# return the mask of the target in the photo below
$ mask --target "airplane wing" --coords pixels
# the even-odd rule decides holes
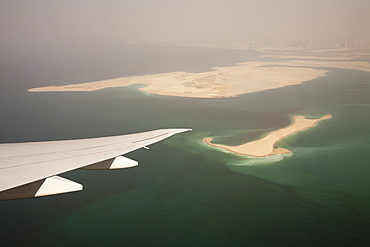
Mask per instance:
[[[0,144],[0,200],[14,199],[50,195],[82,190],[82,185],[55,175],[80,168],[87,169],[116,169],[136,166],[138,162],[124,157],[122,155],[140,148],[147,148],[148,145],[158,142],[175,134],[191,130],[192,129],[160,129],[146,132],[117,136],[87,139],[22,143]]]

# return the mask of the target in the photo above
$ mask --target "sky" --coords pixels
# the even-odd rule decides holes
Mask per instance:
[[[333,39],[342,38],[365,39],[370,40],[370,1],[364,0],[233,0],[88,0],[0,0],[0,23],[1,45],[3,49],[28,45],[48,45],[53,44],[64,45],[97,42],[131,40],[213,40],[217,41],[231,39],[266,38],[291,39]]]

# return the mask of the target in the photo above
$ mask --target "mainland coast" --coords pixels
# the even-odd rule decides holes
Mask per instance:
[[[275,144],[284,138],[293,134],[297,132],[302,131],[315,126],[320,121],[332,118],[332,115],[326,115],[322,117],[317,119],[308,119],[303,116],[295,116],[292,123],[288,126],[284,128],[271,132],[266,136],[258,140],[250,142],[240,145],[236,146],[232,146],[217,144],[212,143],[213,137],[207,137],[202,140],[207,145],[229,151],[237,154],[256,157],[264,157],[279,154],[285,154],[290,152],[290,150],[283,148],[275,148]]]

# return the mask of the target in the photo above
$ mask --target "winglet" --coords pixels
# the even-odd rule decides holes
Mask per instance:
[[[176,134],[188,131],[192,131],[192,129],[169,129],[167,130],[171,132],[171,134]]]

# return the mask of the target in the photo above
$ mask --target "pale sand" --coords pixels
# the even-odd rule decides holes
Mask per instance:
[[[240,145],[236,146],[231,146],[219,144],[213,144],[211,141],[213,140],[211,136],[203,139],[204,143],[214,147],[226,150],[238,154],[256,157],[264,157],[279,154],[283,154],[291,152],[287,149],[281,148],[275,148],[274,145],[282,139],[299,131],[305,130],[309,128],[313,127],[320,121],[332,118],[332,115],[326,115],[318,119],[307,119],[303,116],[295,116],[292,124],[284,128],[274,131],[270,133],[266,136],[261,139]]]
[[[260,91],[292,85],[324,76],[327,71],[324,69],[302,68],[286,66],[287,67],[264,67],[262,66],[275,65],[277,63],[255,62],[246,62],[237,66],[227,67],[217,67],[210,71],[198,73],[177,72],[119,78],[108,80],[86,83],[61,86],[49,86],[29,89],[28,92],[45,92],[68,91],[93,91],[106,88],[119,87],[135,84],[144,84],[148,86],[140,89],[151,94],[187,97],[209,98],[226,97],[233,97],[241,94]]]
[[[148,86],[140,89],[151,94],[186,97],[210,98],[234,97],[242,94],[255,92],[298,84],[324,76],[327,71],[326,68],[332,68],[351,69],[370,72],[370,64],[366,62],[354,61],[323,61],[319,60],[294,60],[282,62],[247,62],[231,67],[217,67],[210,71],[199,73],[176,72],[127,77],[100,81],[62,86],[53,86],[34,88],[27,90],[31,92],[79,91],[93,91],[106,88],[121,87],[136,84],[143,84]]]

